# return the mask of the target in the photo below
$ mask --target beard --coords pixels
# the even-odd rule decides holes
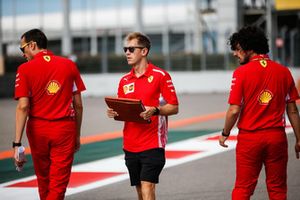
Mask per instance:
[[[249,61],[251,56],[250,55],[252,54],[249,53],[245,54],[245,55],[242,60],[241,58],[239,61],[239,63],[242,65],[247,64]]]

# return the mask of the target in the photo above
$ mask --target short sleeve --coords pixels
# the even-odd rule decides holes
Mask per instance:
[[[73,94],[77,94],[85,90],[86,90],[84,83],[80,75],[79,71],[74,63],[72,63],[72,65],[74,73],[74,77],[73,90]]]
[[[124,98],[125,96],[123,88],[123,81],[122,83],[123,78],[122,78],[119,83],[117,96],[120,98]]]
[[[297,89],[295,85],[295,83],[291,74],[289,70],[288,76],[289,84],[289,89],[288,94],[286,98],[286,101],[287,103],[295,101],[298,99],[299,99],[299,95]]]
[[[241,105],[243,100],[243,89],[242,85],[243,81],[242,73],[239,72],[241,71],[235,70],[232,77],[230,93],[228,103],[232,105]]]
[[[27,78],[25,72],[23,70],[22,66],[20,66],[17,71],[15,81],[15,90],[14,97],[15,99],[19,99],[21,97],[29,97],[30,95],[30,89],[29,87]]]
[[[165,73],[165,74],[162,79],[161,86],[161,92],[164,99],[168,104],[177,105],[178,105],[178,101],[174,85],[173,84],[171,77],[168,73]]]

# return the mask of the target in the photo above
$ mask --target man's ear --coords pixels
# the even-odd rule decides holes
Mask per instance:
[[[142,50],[142,54],[143,56],[147,56],[147,55],[149,51],[147,48],[143,48]]]
[[[37,50],[38,49],[37,44],[36,42],[32,42],[31,45],[33,45],[32,48],[33,50]]]

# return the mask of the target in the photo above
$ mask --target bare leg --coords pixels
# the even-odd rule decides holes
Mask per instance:
[[[137,185],[136,188],[137,193],[138,197],[138,200],[143,200],[141,188],[141,185]]]
[[[142,200],[155,200],[155,183],[153,183],[145,181],[141,181],[141,186]]]

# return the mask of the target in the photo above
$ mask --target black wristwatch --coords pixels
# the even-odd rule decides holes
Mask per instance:
[[[155,107],[155,111],[154,111],[153,115],[159,115],[160,113],[160,111],[158,107]]]
[[[12,144],[13,149],[14,147],[18,147],[22,146],[21,142],[18,143],[14,142]]]
[[[223,128],[222,132],[222,136],[227,137],[230,135],[230,132],[227,134],[226,135]]]

